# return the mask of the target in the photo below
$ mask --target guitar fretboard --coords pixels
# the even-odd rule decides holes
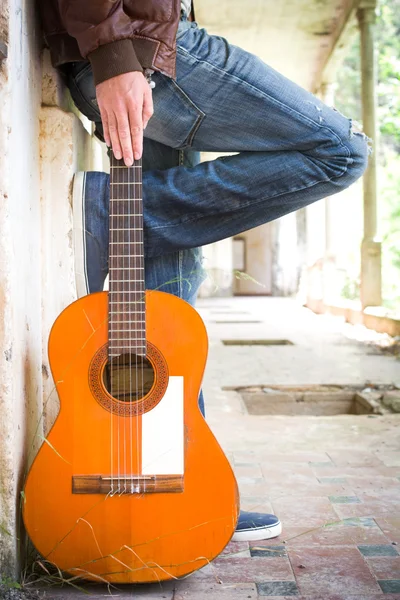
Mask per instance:
[[[144,356],[146,347],[145,306],[144,263],[143,228],[142,173],[141,160],[135,161],[132,167],[125,167],[123,160],[117,160],[111,152],[110,169],[109,278],[109,358],[129,352]]]

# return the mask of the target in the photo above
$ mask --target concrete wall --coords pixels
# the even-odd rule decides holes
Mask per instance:
[[[47,337],[54,318],[76,295],[73,276],[70,197],[72,177],[75,169],[93,167],[96,161],[101,169],[101,157],[93,140],[77,117],[69,111],[69,99],[49,65],[48,57],[43,58],[41,50],[41,34],[34,11],[34,3],[24,0],[7,0],[1,4],[0,38],[8,42],[8,58],[2,63],[0,73],[0,387],[0,575],[16,576],[23,556],[24,539],[20,526],[20,494],[27,468],[40,444],[43,431],[43,399],[47,400],[52,384],[47,361]],[[56,402],[51,400],[53,408],[48,411],[49,419],[54,418]],[[42,94],[47,106],[42,106]]]
[[[199,297],[224,297],[232,295],[232,288],[234,279],[233,275],[232,248],[232,238],[229,238],[203,247],[203,265],[207,272],[207,277],[201,286],[199,292]]]
[[[234,286],[233,290],[235,295],[245,294],[246,295],[267,295],[271,294],[272,288],[272,232],[273,226],[270,224],[266,224],[243,233],[239,237],[244,239],[244,273],[237,273],[234,282]],[[240,267],[238,270],[243,271]]]

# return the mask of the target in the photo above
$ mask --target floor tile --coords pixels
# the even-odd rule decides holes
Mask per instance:
[[[323,547],[287,549],[300,592],[305,595],[332,594],[355,594],[379,593],[379,588],[364,559],[356,548],[342,546],[339,553],[336,547]]]
[[[231,556],[250,556],[249,547],[249,542],[230,542],[224,549],[220,555],[220,557]]]
[[[243,558],[232,557],[230,558],[218,558],[212,562],[216,575],[225,583],[254,583],[272,580],[293,580],[294,578],[292,569],[287,558],[278,558],[274,557],[270,558],[261,557]]]
[[[384,557],[370,557],[365,559],[371,571],[378,580],[388,580],[400,577],[400,556],[395,557],[391,556]]]
[[[287,555],[285,546],[274,545],[270,546],[266,545],[262,546],[256,544],[253,541],[250,545],[250,555],[253,557],[263,557],[267,558],[278,557],[286,557]]]
[[[331,503],[336,504],[357,504],[361,502],[359,498],[355,496],[329,496],[329,499]]]
[[[394,556],[398,557],[399,554],[396,549],[393,545],[358,545],[357,547],[363,556],[369,557],[382,556]]]
[[[364,494],[360,493],[358,496],[362,503],[358,504],[333,504],[334,509],[341,518],[360,517],[380,518],[393,517],[393,515],[400,514],[400,496],[382,493],[381,495],[370,492]]]
[[[332,505],[326,497],[310,497],[304,496],[293,501],[291,497],[280,498],[272,501],[272,505],[274,509],[274,513],[278,515],[284,526],[297,526],[306,527],[310,529],[329,523],[333,523],[340,520],[334,510]]]
[[[395,579],[393,580],[378,580],[378,584],[379,584],[384,594],[388,593],[395,594],[400,594],[400,579]]]
[[[256,464],[242,466],[240,465],[235,465],[234,468],[235,475],[239,478],[244,477],[258,478],[262,478],[262,473],[261,468],[259,464],[255,463]]]
[[[192,583],[190,578],[176,582],[174,600],[257,600],[257,592],[255,584],[250,584],[242,583],[234,584],[218,583],[214,582],[208,583]]]
[[[288,597],[297,596],[299,592],[297,586],[295,582],[287,581],[273,581],[269,582],[257,583],[257,589],[259,596]]]
[[[380,466],[384,464],[377,456],[368,452],[358,451],[350,450],[352,451],[347,450],[331,450],[327,453],[331,461],[337,466]]]
[[[359,527],[361,526],[365,528],[377,528],[378,526],[376,522],[373,518],[365,517],[356,517],[352,518],[343,519],[341,523],[345,526]]]
[[[383,517],[379,517],[375,519],[378,525],[389,540],[389,541],[394,542],[400,545],[400,513],[398,517],[389,516]]]
[[[107,586],[101,585],[81,584],[82,592],[71,586],[65,586],[61,588],[56,588],[46,589],[46,594],[44,600],[83,600],[84,598],[88,600],[104,600],[112,598],[130,599],[159,600],[172,600],[174,593],[175,581],[169,581],[158,584],[128,585],[122,585],[113,587],[110,596],[110,590]]]
[[[301,546],[353,546],[357,544],[387,544],[387,539],[378,527],[346,526],[339,522],[338,524],[323,526],[311,529],[297,528],[296,527],[284,528],[281,538],[285,542],[285,546],[289,548]]]
[[[243,510],[253,512],[265,512],[270,514],[274,513],[271,503],[267,497],[257,496],[249,496],[241,493],[240,498],[240,508]]]

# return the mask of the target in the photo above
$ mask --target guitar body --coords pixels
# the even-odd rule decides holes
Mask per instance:
[[[195,310],[184,301],[166,293],[146,291],[146,332],[148,357],[154,369],[154,382],[150,391],[137,402],[116,401],[107,391],[103,377],[107,360],[108,326],[108,292],[92,294],[76,301],[63,311],[52,328],[49,343],[49,359],[61,405],[58,417],[30,470],[25,488],[24,521],[31,540],[44,558],[70,574],[91,580],[121,583],[152,582],[183,576],[205,565],[219,554],[232,537],[238,517],[238,498],[237,485],[230,465],[198,409],[198,396],[207,354],[207,336],[201,319]]]

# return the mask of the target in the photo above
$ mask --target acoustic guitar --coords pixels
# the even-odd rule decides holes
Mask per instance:
[[[145,291],[143,231],[142,175],[141,160],[129,168],[112,156],[110,170],[109,291],[88,295],[71,304],[59,315],[52,328],[49,340],[49,360],[61,406],[57,419],[34,461],[27,478],[23,514],[29,536],[40,554],[63,571],[84,579],[120,583],[151,582],[184,576],[212,561],[228,543],[234,531],[239,511],[237,485],[231,467],[198,408],[198,397],[207,355],[207,337],[204,325],[198,313],[186,302],[170,294],[158,291]]]

